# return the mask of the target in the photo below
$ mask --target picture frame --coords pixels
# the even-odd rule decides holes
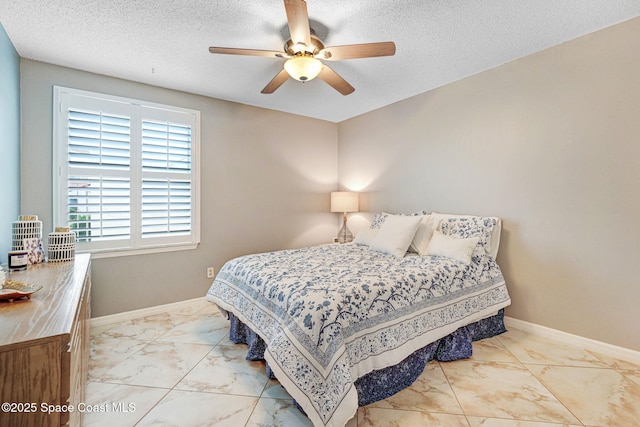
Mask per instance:
[[[43,248],[42,239],[40,238],[24,238],[23,241],[23,246],[25,251],[27,251],[27,255],[29,264],[36,264],[44,262],[45,256]]]

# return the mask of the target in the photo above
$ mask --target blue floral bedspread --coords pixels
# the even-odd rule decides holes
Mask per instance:
[[[264,357],[280,382],[304,410],[315,426],[343,426],[357,411],[358,399],[354,384],[356,380],[369,372],[396,364],[415,351],[463,326],[494,314],[511,303],[501,271],[493,258],[485,255],[475,256],[469,266],[445,257],[408,255],[400,258],[370,250],[366,245],[329,245],[243,256],[227,262],[220,271],[207,293],[207,299],[226,311],[232,312],[244,323],[261,336],[268,345]]]

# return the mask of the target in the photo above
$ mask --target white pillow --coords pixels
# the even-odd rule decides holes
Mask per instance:
[[[409,251],[415,252],[422,255],[426,250],[433,233],[437,228],[439,224],[439,220],[433,215],[424,215],[419,225],[409,248]]]
[[[426,210],[416,212],[405,214],[406,213],[397,214],[404,216],[417,216],[423,218],[422,222],[419,225],[416,233],[408,249],[409,252],[419,253],[419,248],[422,244],[425,249],[433,231],[437,226],[431,228],[431,224],[424,221],[429,215]],[[379,229],[386,219],[390,216],[396,215],[391,213],[383,212],[379,214],[376,214],[370,228],[375,229]]]
[[[369,246],[378,233],[378,229],[362,228],[357,233],[353,241],[356,244],[364,245]]]
[[[418,216],[389,215],[381,225],[379,230],[370,245],[370,249],[391,254],[398,257],[403,257],[412,241],[422,217]]]
[[[448,222],[452,220],[458,220],[462,218],[468,219],[481,228],[473,227],[477,229],[473,234],[477,233],[481,235],[480,241],[486,253],[495,259],[497,255],[500,243],[501,227],[501,219],[497,217],[483,217],[468,215],[445,214],[433,212],[432,214],[438,221],[439,229],[443,228],[439,225],[443,222]],[[485,220],[489,220],[489,227],[483,230],[482,228],[486,227]],[[455,224],[448,224],[456,228]],[[471,237],[467,235],[465,235],[459,237]],[[446,234],[459,234],[450,232]]]
[[[395,214],[385,212],[374,215],[373,219],[370,225],[370,228],[375,229],[379,229],[381,225],[385,220],[386,218]],[[423,216],[428,214],[428,212],[424,210],[420,211],[406,214],[404,213],[398,215],[406,216]]]
[[[471,258],[475,248],[480,241],[480,237],[464,238],[458,238],[445,235],[439,231],[435,230],[426,250],[424,255],[432,255],[448,257],[462,262],[468,265],[471,263]]]

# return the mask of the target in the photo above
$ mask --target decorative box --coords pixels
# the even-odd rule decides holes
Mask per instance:
[[[24,239],[32,239],[37,238],[42,239],[42,221],[36,220],[28,220],[14,221],[12,225],[12,251],[21,250],[25,250],[24,245]]]
[[[75,245],[76,247],[75,237],[76,237],[74,232],[53,232],[48,234],[48,262],[61,262],[74,260],[75,255]]]

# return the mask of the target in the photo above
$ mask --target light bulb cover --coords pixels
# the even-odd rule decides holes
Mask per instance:
[[[305,82],[316,78],[322,69],[323,65],[321,61],[311,56],[297,56],[287,60],[284,65],[284,68],[291,77],[297,80]]]

